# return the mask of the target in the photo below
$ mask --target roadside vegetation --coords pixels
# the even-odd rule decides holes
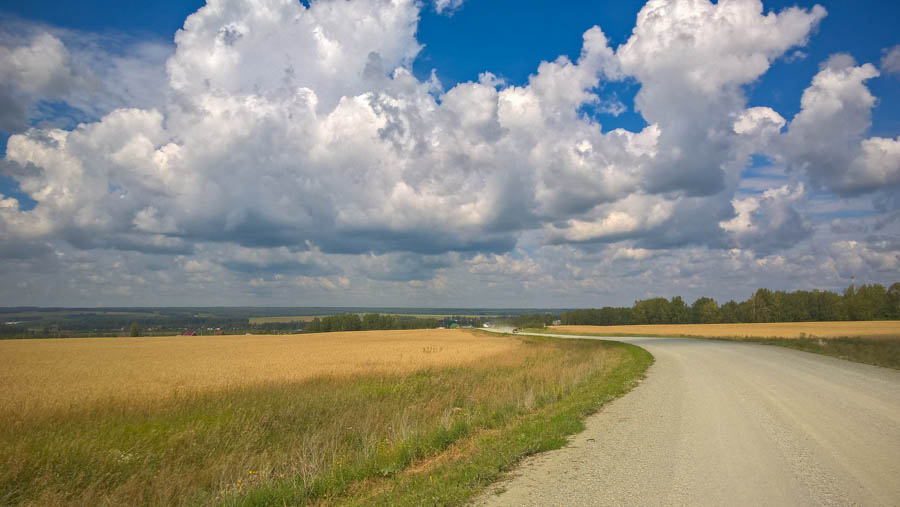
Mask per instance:
[[[841,321],[837,322],[785,322],[726,324],[675,324],[611,326],[558,326],[553,328],[553,332],[560,331],[577,334],[583,331],[589,333],[610,336],[672,336],[695,337],[770,338],[834,338],[841,337],[900,338],[900,321]]]
[[[851,322],[836,322],[774,323],[746,324],[692,324],[670,325],[596,326],[563,326],[546,329],[534,329],[530,331],[605,337],[630,336],[686,337],[749,342],[786,347],[872,365],[900,369],[900,321],[863,321]]]
[[[891,368],[900,370],[900,336],[893,339],[889,338],[841,337],[825,339],[819,338],[800,338],[787,340],[779,338],[719,338],[780,346],[829,356],[862,363]]]
[[[48,343],[47,339],[3,344],[22,347],[16,367],[0,369],[4,386],[0,406],[0,504],[204,504],[255,505],[319,503],[454,504],[465,502],[524,456],[563,445],[566,436],[581,429],[581,418],[632,387],[653,359],[641,348],[612,342],[511,337],[447,330],[352,333],[292,337],[296,344],[274,343],[260,347],[253,340],[284,337],[240,337],[249,343],[222,344],[222,336],[197,343],[194,357],[160,337],[129,340],[57,340],[61,357],[74,366],[57,371],[23,348]],[[97,347],[126,343],[141,347],[140,353],[114,351],[103,357],[127,362],[117,367],[134,372],[113,382],[97,364]],[[204,363],[192,364],[191,375],[157,377],[144,371],[169,357],[177,368],[185,354]],[[42,364],[50,373],[43,376],[42,403],[16,397],[17,388],[37,379],[26,375]],[[78,377],[96,378],[91,395],[70,397],[51,388]],[[312,346],[303,352],[304,340],[327,340],[334,346],[330,356]],[[325,365],[308,377],[287,372],[293,359],[299,371],[312,364]],[[14,362],[5,349],[0,356],[2,367]],[[205,381],[227,375],[229,382]],[[433,333],[418,340],[416,333]]]

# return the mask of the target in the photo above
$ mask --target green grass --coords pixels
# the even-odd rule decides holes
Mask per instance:
[[[628,391],[653,360],[647,352],[629,345],[588,340],[558,340],[522,337],[526,347],[515,357],[493,357],[468,366],[435,368],[404,375],[368,375],[340,378],[321,378],[297,384],[283,384],[180,397],[163,403],[108,403],[38,414],[0,414],[0,504],[119,504],[272,505],[312,503],[431,504],[463,503],[526,455],[562,446],[566,436],[582,429],[581,419],[605,402]]]
[[[473,436],[471,446],[479,451],[471,455],[439,465],[426,473],[410,474],[395,482],[389,490],[370,498],[358,497],[349,499],[348,503],[358,503],[364,499],[368,503],[380,505],[443,505],[462,504],[491,484],[523,458],[536,453],[561,448],[567,441],[567,437],[584,430],[583,419],[597,411],[603,404],[629,391],[643,375],[653,360],[651,355],[643,349],[631,345],[612,342],[603,342],[620,349],[628,359],[613,371],[606,374],[596,373],[571,393],[540,410],[516,418],[502,426],[500,430]]]
[[[696,336],[669,334],[634,333],[592,333],[574,332],[565,330],[542,328],[524,328],[519,330],[522,333],[555,334],[561,335],[586,336],[607,338],[624,337],[667,337],[694,338]]]
[[[779,346],[833,357],[856,362],[896,369],[900,369],[900,340],[887,338],[873,338],[842,337],[825,339],[811,338],[795,338],[791,339],[773,338],[716,338],[716,339],[748,342]]]

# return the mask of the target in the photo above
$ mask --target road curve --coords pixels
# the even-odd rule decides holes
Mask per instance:
[[[629,394],[611,403],[586,422],[587,430],[571,439],[568,447],[528,458],[510,478],[496,484],[474,502],[479,505],[765,505],[770,506],[793,505],[900,505],[900,371],[859,364],[779,347],[724,341],[666,338],[612,338],[644,347],[657,359],[642,384]]]

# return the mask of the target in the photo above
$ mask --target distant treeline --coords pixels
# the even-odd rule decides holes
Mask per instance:
[[[320,318],[316,317],[303,327],[302,333],[315,333],[345,331],[376,330],[425,329],[439,327],[440,323],[437,319],[375,314],[366,314],[361,317],[357,314],[345,314]]]
[[[544,314],[525,314],[514,317],[508,320],[508,323],[517,328],[540,328],[551,325],[554,319],[551,313],[546,313]]]
[[[850,286],[840,294],[828,291],[798,291],[790,292],[759,289],[748,299],[742,302],[729,301],[721,306],[712,298],[700,297],[689,306],[679,297],[673,297],[670,301],[662,297],[636,301],[631,307],[609,307],[569,311],[561,314],[561,324],[566,325],[602,325],[664,324],[739,323],[886,320],[900,319],[900,283],[895,283],[886,290],[881,284]]]
[[[358,315],[371,314],[389,316],[394,320],[384,318],[372,328],[394,329],[435,327],[433,320],[437,318],[437,327],[481,327],[484,322],[506,319],[525,313],[529,309],[476,309],[329,307],[110,307],[101,308],[11,307],[0,309],[0,339],[17,338],[46,338],[116,336],[129,336],[136,327],[138,334],[145,336],[179,335],[189,331],[201,334],[256,334],[293,333],[307,326],[306,316],[317,315],[321,320],[323,316],[354,314]],[[287,320],[252,322],[252,318],[298,316],[296,320]],[[356,322],[344,322],[334,327],[354,327]],[[361,323],[361,329],[371,328]]]

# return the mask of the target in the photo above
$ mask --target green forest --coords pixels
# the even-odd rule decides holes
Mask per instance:
[[[659,297],[636,301],[631,307],[607,307],[596,309],[575,310],[562,313],[560,322],[564,325],[602,325],[740,323],[887,320],[900,319],[900,283],[894,283],[887,289],[879,284],[850,286],[840,294],[831,291],[801,290],[790,292],[759,289],[747,300],[738,302],[732,300],[720,305],[712,298],[702,296],[689,305],[679,296],[668,299]]]

